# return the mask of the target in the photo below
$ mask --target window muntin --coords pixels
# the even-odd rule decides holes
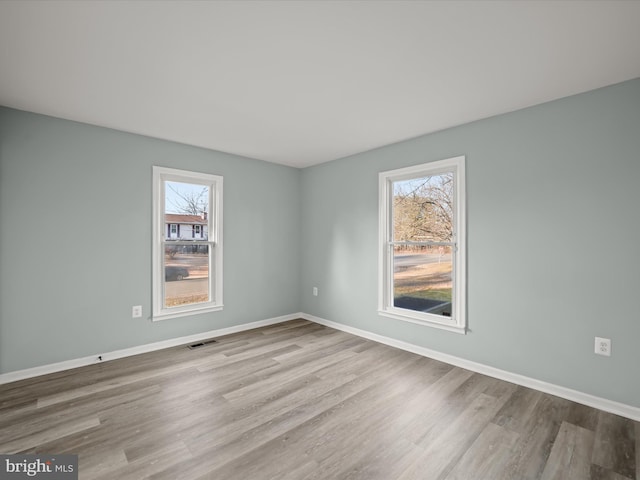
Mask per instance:
[[[154,287],[153,320],[179,317],[189,314],[222,309],[222,177],[154,166],[154,228],[153,251],[154,268],[153,279]]]
[[[465,280],[464,156],[392,171],[380,173],[380,275],[379,312],[385,316],[439,327],[464,333],[465,327]]]

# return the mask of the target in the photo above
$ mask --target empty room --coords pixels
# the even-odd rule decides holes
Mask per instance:
[[[461,480],[640,480],[640,94],[640,1],[376,1],[74,1],[0,0],[0,479]]]

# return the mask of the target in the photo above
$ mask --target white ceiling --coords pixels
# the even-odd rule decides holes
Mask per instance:
[[[202,2],[0,1],[0,104],[12,107],[299,167],[320,163],[441,129],[634,78],[640,77],[640,1],[230,1]]]

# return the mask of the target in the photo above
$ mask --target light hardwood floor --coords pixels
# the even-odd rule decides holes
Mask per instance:
[[[302,320],[295,321],[218,338],[217,342],[195,350],[178,347],[0,386],[0,453],[78,453],[80,479],[280,479],[284,480],[341,479],[394,480],[462,479],[466,480],[579,479],[625,480],[638,478],[639,423],[546,394],[475,373]]]

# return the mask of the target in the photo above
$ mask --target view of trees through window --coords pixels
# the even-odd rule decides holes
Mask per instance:
[[[188,184],[180,182],[167,181],[165,184],[165,213],[197,215],[208,212],[209,208],[209,187],[205,185]]]
[[[395,307],[431,313],[444,316],[451,316],[453,278],[452,273],[453,267],[452,252],[454,237],[453,201],[454,197],[454,173],[446,172],[441,174],[393,182],[393,290]]]
[[[164,306],[169,307],[208,302],[210,289],[209,284],[210,246],[208,242],[209,186],[169,181],[165,181],[164,270],[165,275],[164,294]]]

